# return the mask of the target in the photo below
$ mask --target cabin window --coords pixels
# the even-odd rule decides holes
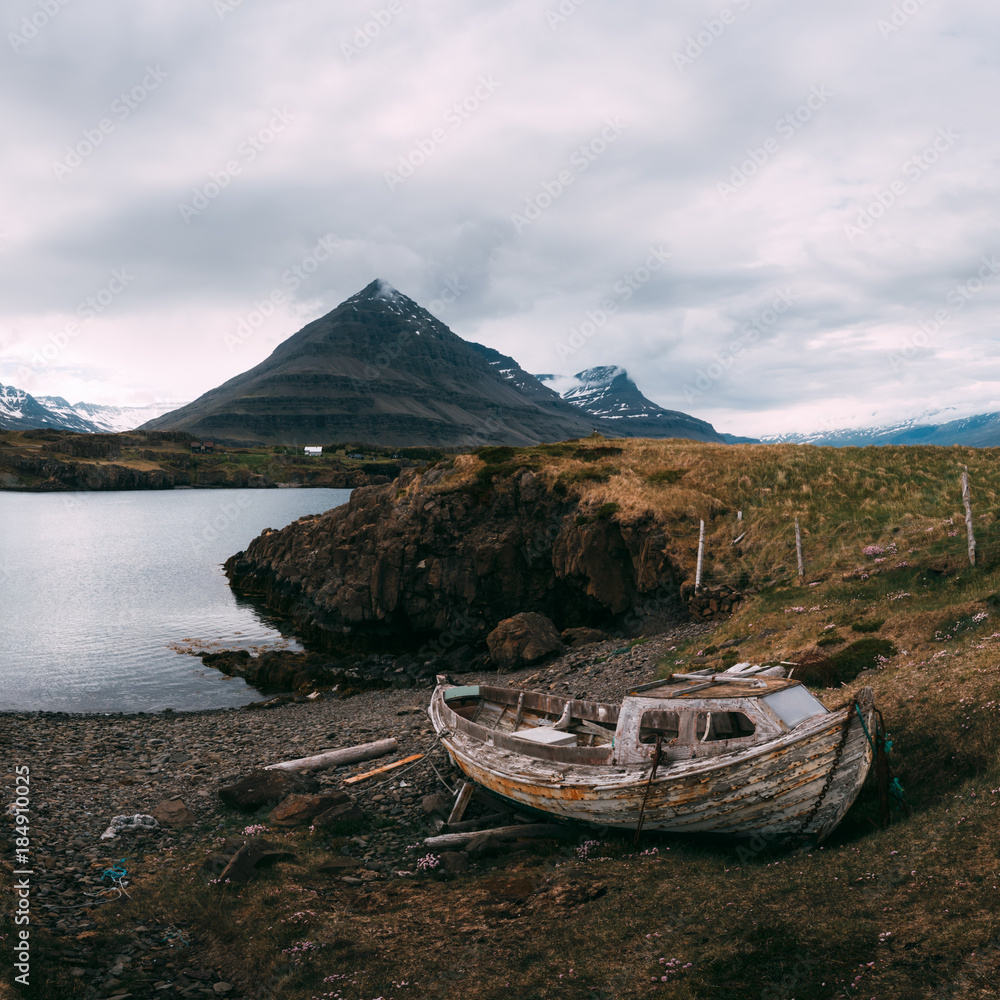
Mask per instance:
[[[708,742],[722,740],[738,739],[751,735],[755,732],[755,725],[745,714],[738,712],[717,711],[719,712],[701,712],[697,715],[695,731],[696,739],[700,742]]]
[[[653,710],[643,713],[640,724],[640,742],[646,744],[655,743],[658,737],[665,742],[679,737],[679,722],[678,713],[664,710]]]
[[[828,711],[804,686],[796,685],[771,694],[762,699],[765,705],[779,717],[789,728],[793,728],[801,722],[816,715],[824,714]]]

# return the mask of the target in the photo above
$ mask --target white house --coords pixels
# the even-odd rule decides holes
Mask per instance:
[[[304,454],[311,456],[320,456],[322,453],[322,446],[304,446]]]

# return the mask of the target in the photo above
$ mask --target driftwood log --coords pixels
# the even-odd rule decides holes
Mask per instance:
[[[325,752],[314,756],[272,764],[265,769],[277,769],[291,771],[319,770],[381,757],[397,748],[399,741],[393,737],[377,741]]]
[[[464,845],[484,835],[500,840],[527,839],[576,839],[580,831],[558,824],[540,823],[538,824],[521,824],[477,831],[449,833],[425,838],[423,842],[424,846],[443,848]]]

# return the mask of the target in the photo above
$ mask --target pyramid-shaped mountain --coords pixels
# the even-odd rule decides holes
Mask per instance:
[[[314,321],[279,345],[266,360],[185,406],[143,425],[145,429],[184,430],[205,438],[245,444],[320,444],[336,442],[361,442],[397,446],[419,445],[472,447],[495,443],[528,444],[584,436],[595,430],[595,421],[542,385],[530,395],[499,373],[482,354],[408,297],[378,279],[321,318]]]

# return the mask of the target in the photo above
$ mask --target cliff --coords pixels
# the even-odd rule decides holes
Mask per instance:
[[[295,619],[301,634],[332,647],[436,639],[436,651],[479,642],[501,619],[527,609],[548,615],[559,628],[610,623],[628,613],[641,595],[653,592],[664,583],[676,591],[678,573],[667,555],[663,527],[649,511],[624,522],[614,519],[616,504],[599,506],[572,493],[564,483],[513,463],[498,471],[473,456],[461,456],[452,468],[406,469],[395,483],[356,489],[348,504],[320,515],[303,518],[282,530],[265,532],[224,564],[233,589]]]

